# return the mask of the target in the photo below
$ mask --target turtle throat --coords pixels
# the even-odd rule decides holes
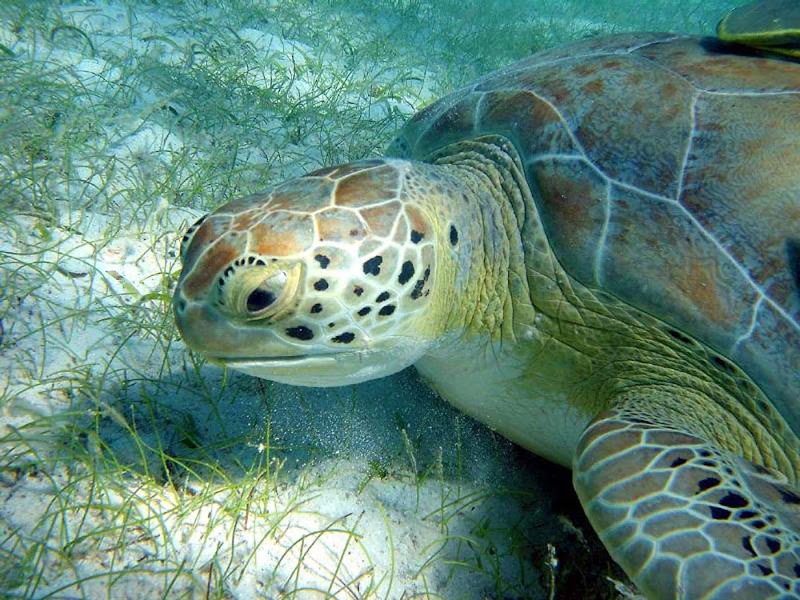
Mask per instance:
[[[546,277],[555,278],[553,259],[540,225],[518,153],[509,141],[499,136],[486,136],[445,147],[437,151],[429,159],[442,174],[446,174],[445,181],[454,181],[454,190],[447,194],[450,204],[449,223],[441,223],[442,237],[437,258],[439,277],[447,280],[435,287],[452,290],[442,301],[448,305],[441,308],[447,316],[444,330],[451,333],[455,339],[477,336],[493,342],[512,339],[529,331],[536,318],[528,276],[531,268]]]

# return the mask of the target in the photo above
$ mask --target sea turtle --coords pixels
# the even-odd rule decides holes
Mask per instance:
[[[520,445],[573,470],[574,485],[584,509],[606,547],[645,594],[655,598],[783,598],[800,596],[800,202],[800,63],[711,39],[668,34],[622,34],[544,51],[434,103],[413,117],[384,157],[325,168],[222,206],[193,225],[182,240],[183,271],[173,298],[177,324],[186,344],[215,362],[259,377],[300,385],[337,386],[385,376],[413,364],[445,399]]]

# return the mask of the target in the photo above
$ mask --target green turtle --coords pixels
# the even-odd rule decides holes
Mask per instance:
[[[325,168],[222,206],[190,227],[182,242],[183,270],[174,295],[175,320],[187,345],[215,362],[262,378],[308,386],[337,386],[383,377],[413,364],[446,400],[525,448],[572,469],[575,489],[590,520],[611,555],[651,598],[784,598],[800,596],[800,213],[800,64],[774,54],[762,55],[713,39],[667,34],[621,34],[546,51],[483,78],[415,114],[384,157]]]

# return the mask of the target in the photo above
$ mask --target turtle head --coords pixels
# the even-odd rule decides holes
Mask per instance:
[[[413,363],[428,350],[435,338],[435,328],[424,311],[431,301],[435,263],[435,241],[430,220],[408,196],[405,161],[390,160],[353,163],[318,171],[279,185],[270,192],[234,200],[197,221],[184,235],[181,248],[183,269],[172,301],[177,324],[187,346],[206,355],[210,360],[256,376],[297,385],[332,386],[359,382],[394,373]]]

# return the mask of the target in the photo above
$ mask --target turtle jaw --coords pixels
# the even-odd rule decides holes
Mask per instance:
[[[365,351],[348,351],[330,354],[266,357],[217,357],[207,356],[210,362],[253,376],[285,384],[312,387],[335,387],[360,383],[395,373],[406,366],[395,362],[387,363],[381,352]]]

